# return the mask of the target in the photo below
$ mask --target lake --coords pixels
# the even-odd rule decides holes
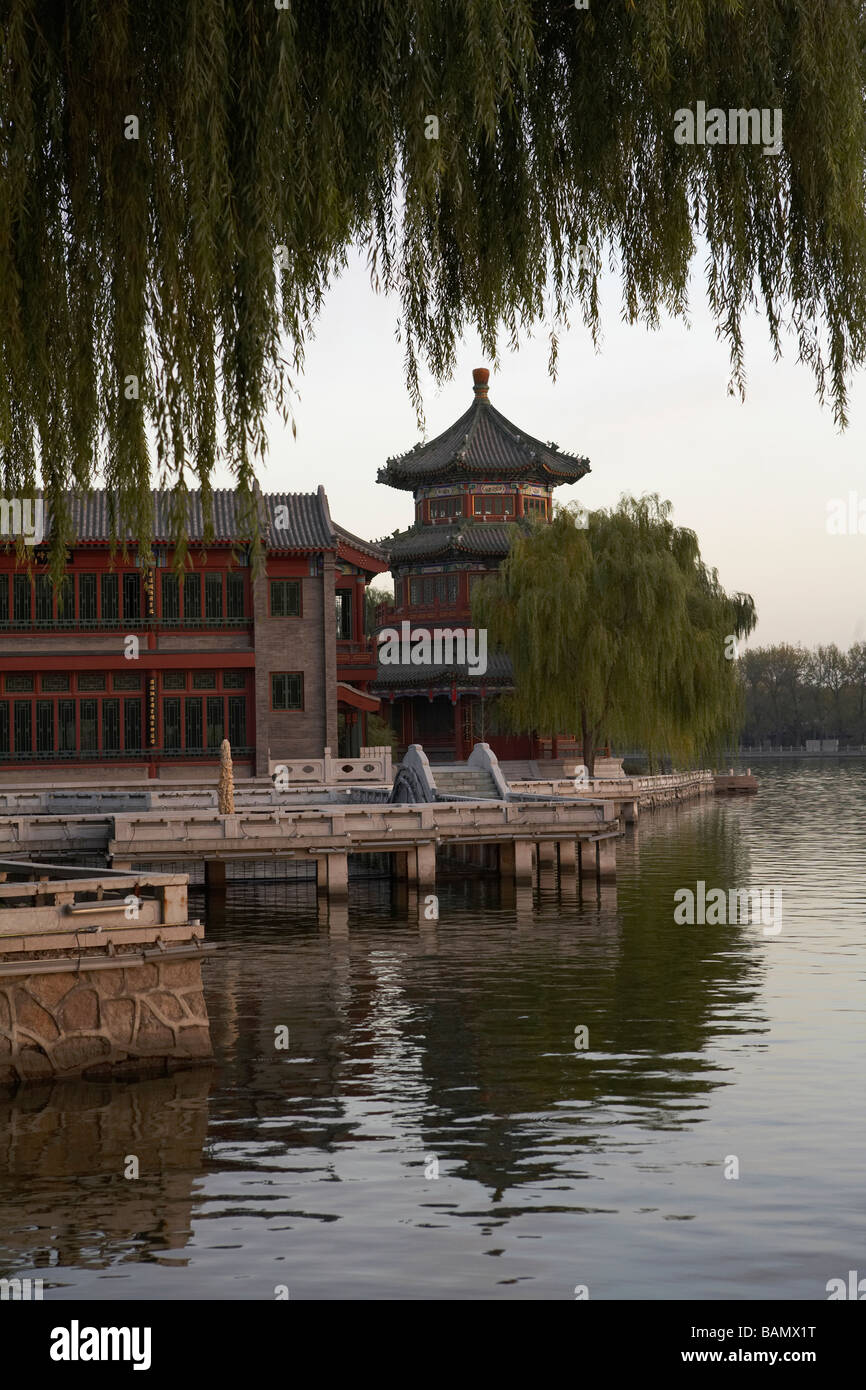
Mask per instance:
[[[760,762],[758,796],[712,799],[646,815],[618,846],[618,884],[577,895],[547,870],[535,890],[502,890],[497,875],[440,873],[438,922],[413,911],[384,877],[351,880],[349,911],[319,912],[312,885],[271,882],[232,885],[222,903],[193,892],[192,909],[222,948],[204,970],[216,1059],[212,1067],[139,1083],[40,1086],[0,1103],[0,1275],[42,1277],[47,1299],[274,1299],[276,1290],[292,1299],[572,1299],[586,1291],[591,1299],[826,1299],[826,1281],[866,1267],[863,1200],[866,917],[866,760]],[[757,923],[677,925],[673,895],[700,882],[711,887],[780,889],[783,912],[777,933]],[[139,1178],[124,1177],[130,1155],[138,1158]]]

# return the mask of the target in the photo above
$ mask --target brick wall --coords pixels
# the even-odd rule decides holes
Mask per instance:
[[[256,775],[268,774],[268,758],[321,757],[325,746],[336,747],[337,722],[336,699],[336,629],[333,556],[325,556],[322,575],[302,576],[302,618],[270,618],[267,576],[255,582],[253,593],[255,670]],[[271,709],[271,674],[277,672],[301,672],[304,677],[304,711],[276,712]]]

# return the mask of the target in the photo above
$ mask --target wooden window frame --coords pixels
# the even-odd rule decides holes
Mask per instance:
[[[268,607],[269,617],[279,619],[303,619],[303,586],[300,578],[286,577],[288,578],[269,578],[268,593]],[[297,614],[289,613],[274,613],[274,589],[276,585],[284,586],[289,584],[295,585],[297,589],[298,601],[298,610]]]
[[[304,673],[295,671],[269,672],[269,701],[270,713],[293,714],[305,712],[305,700]],[[274,684],[275,678],[284,677],[296,677],[300,682],[300,704],[296,706],[277,706],[274,702]]]

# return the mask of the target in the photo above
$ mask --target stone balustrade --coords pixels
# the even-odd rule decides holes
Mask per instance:
[[[362,747],[358,756],[334,757],[329,748],[325,748],[323,758],[268,759],[269,774],[278,784],[339,785],[354,783],[386,783],[390,788],[393,778],[392,753],[390,746]]]

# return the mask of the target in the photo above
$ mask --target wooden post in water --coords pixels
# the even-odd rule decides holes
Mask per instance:
[[[435,844],[431,842],[424,844],[419,844],[413,854],[410,855],[410,862],[414,857],[415,880],[419,893],[434,889],[436,881],[436,851]]]
[[[346,851],[336,851],[316,856],[317,874],[317,892],[334,899],[346,898],[348,894],[348,857]]]
[[[222,860],[205,860],[205,887],[207,892],[224,892],[226,888],[226,862]]]
[[[610,881],[616,879],[616,837],[611,837],[598,842],[598,856],[599,876],[602,881]]]
[[[575,871],[577,857],[576,852],[576,842],[573,838],[559,841],[559,863],[561,873],[570,872],[573,874]]]
[[[581,840],[579,844],[580,856],[580,879],[590,879],[594,881],[597,875],[597,846],[595,841]]]
[[[500,856],[501,872],[509,874],[517,886],[531,885],[533,876],[533,842],[529,840],[516,840],[508,844],[500,845]]]

